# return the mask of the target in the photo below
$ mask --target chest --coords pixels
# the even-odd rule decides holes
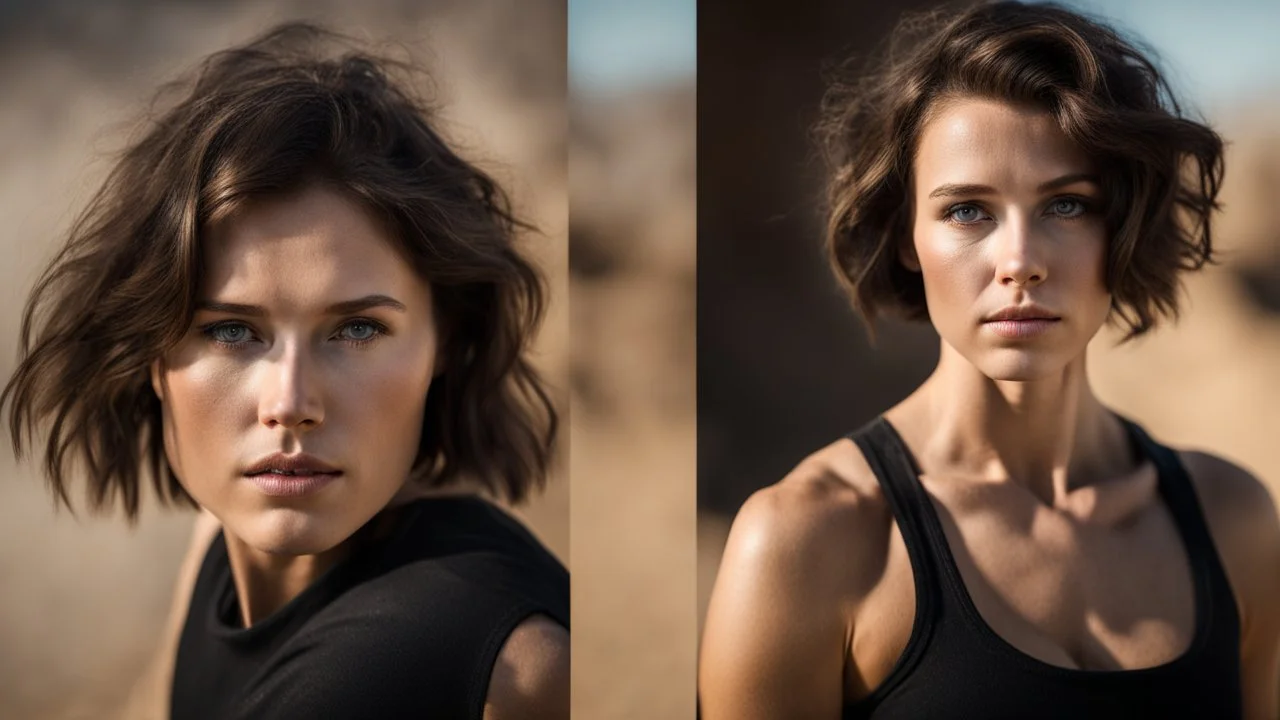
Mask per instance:
[[[1034,503],[1004,501],[998,496],[973,502],[940,491],[933,495],[934,507],[946,539],[946,549],[970,600],[983,620],[1000,638],[1025,654],[1052,665],[1078,669],[1115,670],[1156,666],[1171,661],[1187,649],[1194,631],[1195,597],[1192,570],[1178,528],[1166,506],[1156,498],[1116,524],[1085,524]]]
[[[1165,505],[1156,498],[1117,524],[1102,526],[1075,522],[1053,511],[995,491],[976,495],[933,488],[925,483],[945,546],[932,548],[935,576],[955,578],[955,603],[969,603],[976,617],[975,635],[989,629],[997,642],[1043,663],[1068,669],[1117,670],[1153,667],[1173,660],[1189,649],[1195,630],[1195,597],[1193,575],[1178,527]],[[889,674],[907,644],[915,618],[915,577],[901,529],[893,524],[884,576],[858,612],[851,650],[851,685],[868,690]]]

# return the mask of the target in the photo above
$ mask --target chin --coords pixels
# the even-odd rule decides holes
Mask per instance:
[[[343,522],[341,518],[329,517],[312,509],[281,507],[257,510],[231,518],[225,524],[228,530],[244,543],[263,553],[292,556],[317,554],[329,551],[350,537],[361,525],[354,520]]]
[[[984,353],[984,357],[974,364],[986,377],[996,381],[1013,381],[1026,382],[1039,380],[1061,375],[1067,363],[1058,354],[1053,352],[1011,348],[1002,348]]]

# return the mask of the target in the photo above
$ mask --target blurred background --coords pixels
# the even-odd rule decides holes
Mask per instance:
[[[565,0],[416,0],[225,2],[130,0],[91,3],[74,0],[8,0],[0,4],[0,338],[0,378],[7,379],[15,366],[19,319],[27,294],[76,214],[105,175],[111,155],[121,148],[155,89],[213,51],[249,40],[279,21],[311,19],[426,67],[444,111],[442,130],[464,156],[494,174],[513,196],[518,212],[542,230],[525,238],[526,248],[547,273],[554,298],[535,353],[566,412],[569,388],[567,203],[566,10]],[[186,547],[193,514],[146,503],[137,527],[130,529],[122,517],[56,512],[35,463],[16,464],[8,441],[0,446],[0,718],[111,718],[155,648],[168,609],[176,570]],[[569,563],[567,451],[545,495],[518,511],[561,559]]]
[[[570,132],[570,262],[572,387],[571,442],[574,636],[573,645],[573,708],[575,717],[643,720],[694,717],[696,627],[694,313],[695,299],[694,0],[569,0]]]
[[[875,349],[831,274],[822,250],[822,171],[808,136],[824,87],[823,70],[853,54],[866,59],[905,12],[937,5],[927,0],[901,0],[893,3],[840,0],[780,4],[750,0],[700,0],[698,23],[698,188],[697,303],[699,618],[701,622],[731,519],[749,494],[782,478],[800,459],[866,422],[907,395],[932,371],[938,355],[938,337],[929,325],[881,322]],[[1280,498],[1280,455],[1274,451],[1280,417],[1280,166],[1280,3],[1264,0],[1072,0],[1064,4],[1099,16],[1153,48],[1177,92],[1228,141],[1226,180],[1214,239],[1223,263],[1187,278],[1182,318],[1142,340],[1117,348],[1118,333],[1103,333],[1090,348],[1090,379],[1103,402],[1139,421],[1164,443],[1216,452],[1253,470]]]

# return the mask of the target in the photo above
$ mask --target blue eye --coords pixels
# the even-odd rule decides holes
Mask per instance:
[[[248,326],[237,323],[223,323],[204,328],[204,333],[215,342],[224,345],[232,346],[242,344],[241,341],[247,339],[249,332]]]
[[[958,224],[973,224],[982,220],[990,218],[984,212],[975,205],[967,204],[961,204],[950,207],[943,219]]]
[[[355,346],[359,347],[373,342],[380,336],[386,333],[386,328],[380,324],[369,320],[359,319],[347,323],[342,328],[346,333],[345,340]]]
[[[1088,209],[1081,200],[1073,198],[1060,198],[1052,202],[1049,208],[1054,214],[1064,218],[1073,218],[1083,214]]]
[[[252,333],[249,327],[240,322],[223,322],[200,328],[201,332],[215,344],[228,349],[240,349],[247,345]],[[356,347],[365,346],[375,341],[387,332],[386,328],[379,323],[369,320],[358,319],[342,325],[336,338]]]
[[[366,333],[353,331],[353,339],[359,340],[366,339],[373,336],[376,331],[372,326],[366,323],[355,323],[345,326],[349,329],[354,328],[362,328],[369,331]]]

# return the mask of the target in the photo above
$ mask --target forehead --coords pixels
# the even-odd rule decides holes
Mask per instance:
[[[264,199],[250,203],[211,227],[203,244],[204,273],[201,282],[203,296],[211,298],[252,297],[257,301],[304,305],[346,299],[350,296],[381,292],[406,300],[427,289],[397,248],[385,229],[359,205],[332,189],[315,186],[285,197]]]
[[[981,98],[961,98],[942,101],[930,114],[921,131],[913,170],[920,182],[918,189],[941,182],[1035,183],[1069,174],[1090,171],[1092,163],[1086,153],[1063,133],[1049,112],[1040,108]]]

